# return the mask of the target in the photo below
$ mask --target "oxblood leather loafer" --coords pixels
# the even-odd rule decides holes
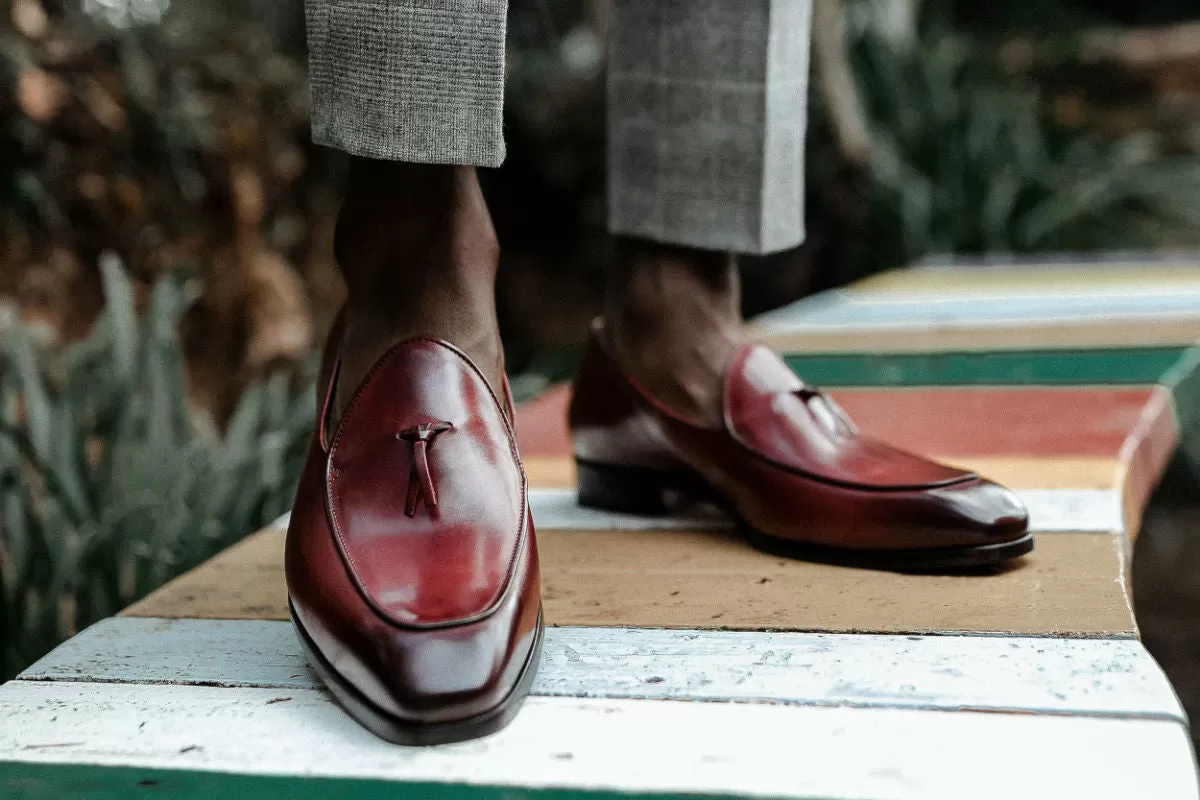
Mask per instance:
[[[754,344],[743,345],[731,360],[724,377],[722,426],[705,427],[668,410],[623,374],[595,332],[576,381],[569,416],[578,471],[580,505],[636,514],[666,514],[670,496],[677,494],[715,502],[737,517],[751,543],[772,553],[835,563],[908,571],[954,569],[997,564],[1029,552],[1033,546],[1026,510],[1012,492],[976,475],[936,463],[861,436],[843,411],[822,393],[805,385],[770,348]]]
[[[446,342],[420,339],[400,343],[379,360],[348,405],[331,440],[326,427],[337,367],[328,369],[322,418],[309,449],[287,535],[286,572],[292,619],[312,664],[339,702],[359,722],[382,738],[405,745],[429,745],[475,738],[501,729],[516,713],[529,690],[538,664],[542,635],[538,560],[526,486],[509,415],[469,357]],[[326,360],[338,341],[332,336]]]

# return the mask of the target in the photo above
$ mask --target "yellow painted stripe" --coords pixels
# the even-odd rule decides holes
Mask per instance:
[[[602,532],[538,530],[546,621],[552,625],[888,633],[964,632],[1078,636],[1135,636],[1136,628],[1124,576],[1124,538],[1110,535],[1059,533],[1039,536],[1034,554],[999,575],[905,575],[808,563],[762,555],[731,535],[711,532]],[[286,589],[283,573],[283,530],[269,528],[166,586],[123,613],[127,616],[214,619],[287,619]]]

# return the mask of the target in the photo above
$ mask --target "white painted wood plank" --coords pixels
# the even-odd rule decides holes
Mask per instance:
[[[543,695],[783,703],[805,705],[881,707],[1158,717],[1182,721],[1186,718],[1168,679],[1139,641],[950,636],[917,636],[570,628],[551,631],[535,691]]]
[[[705,531],[731,530],[733,526],[730,518],[711,506],[699,505],[685,513],[663,516],[641,516],[579,507],[575,488],[530,488],[529,495],[535,527],[539,529],[571,531],[668,531],[672,530]]]
[[[577,505],[575,490],[567,488],[531,488],[530,499],[536,527],[540,529],[570,531],[727,531],[734,527],[728,517],[713,507],[698,506],[683,514],[655,517],[633,515],[582,508]],[[1120,534],[1125,531],[1121,497],[1117,491],[1100,489],[1048,489],[1044,490],[1016,490],[1030,512],[1031,528],[1035,533],[1091,533],[1096,532]],[[286,528],[289,517],[285,515],[271,527]]]
[[[665,530],[727,530],[732,527],[728,518],[714,510],[706,512],[702,508],[686,516],[646,517],[579,508],[574,489],[535,488],[530,490],[530,500],[536,528],[549,530],[616,531]],[[1030,528],[1036,533],[1075,532],[1123,533],[1124,528],[1121,497],[1116,490],[1048,489],[1044,490],[1018,490],[1017,493],[1030,512]]]
[[[1040,534],[1062,532],[1089,533],[1093,532],[1123,534],[1125,527],[1121,497],[1119,491],[1103,489],[1054,489],[1050,490],[1017,490],[1016,493],[1029,511],[1031,530]]]
[[[309,668],[290,622],[246,620],[188,620],[114,617],[95,624],[53,650],[18,676],[18,680],[36,680],[309,688],[315,688],[318,680]]]
[[[552,628],[547,631],[542,664],[532,693],[546,696],[751,702],[821,706],[889,707],[1184,719],[1183,711],[1166,677],[1139,641],[960,636],[906,636],[588,628]],[[288,622],[116,618],[98,624],[64,644],[22,674],[21,679],[303,688],[316,687]]]
[[[500,786],[728,794],[749,797],[813,797],[861,800],[1058,798],[1196,800],[1195,763],[1184,728],[1177,722],[918,711],[811,708],[749,704],[707,704],[658,701],[531,698],[509,729],[487,739],[430,749],[405,749],[379,741],[349,719],[322,693],[308,690],[31,682],[15,681],[0,689],[0,760],[206,770],[240,774],[319,776]]]

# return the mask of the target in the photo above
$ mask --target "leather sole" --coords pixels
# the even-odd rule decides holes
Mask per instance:
[[[417,723],[399,718],[380,708],[332,668],[303,627],[289,601],[289,614],[309,662],[343,709],[357,722],[380,738],[398,745],[421,747],[455,743],[488,736],[506,727],[519,712],[531,688],[540,659],[544,635],[543,612],[539,609],[535,639],[516,685],[500,704],[484,713],[461,720],[433,723]]]
[[[577,459],[578,501],[581,506],[601,510],[647,516],[659,516],[672,513],[671,495],[715,504],[734,517],[744,538],[754,547],[768,553],[808,561],[900,572],[937,572],[997,568],[1034,550],[1034,539],[1031,533],[1010,541],[968,546],[879,550],[840,547],[781,538],[754,529],[732,509],[727,501],[700,479],[644,468],[616,467]]]

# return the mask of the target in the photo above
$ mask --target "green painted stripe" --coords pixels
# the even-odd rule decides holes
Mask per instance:
[[[246,775],[213,772],[64,764],[7,763],[0,763],[0,797],[10,800],[126,800],[130,798],[170,798],[174,800],[385,800],[681,800],[702,795],[671,793],[628,793],[598,790],[533,789],[483,785],[412,783],[365,779]],[[703,794],[707,800],[740,800],[731,794]]]
[[[1175,413],[1179,430],[1180,445],[1179,450],[1189,468],[1193,483],[1200,479],[1200,346],[1185,352],[1162,382],[1172,391]]]
[[[1180,360],[1187,348],[1170,347],[1085,350],[966,352],[899,354],[872,354],[786,355],[790,367],[811,384],[827,387],[848,386],[875,387],[989,385],[1139,385],[1158,383]]]

